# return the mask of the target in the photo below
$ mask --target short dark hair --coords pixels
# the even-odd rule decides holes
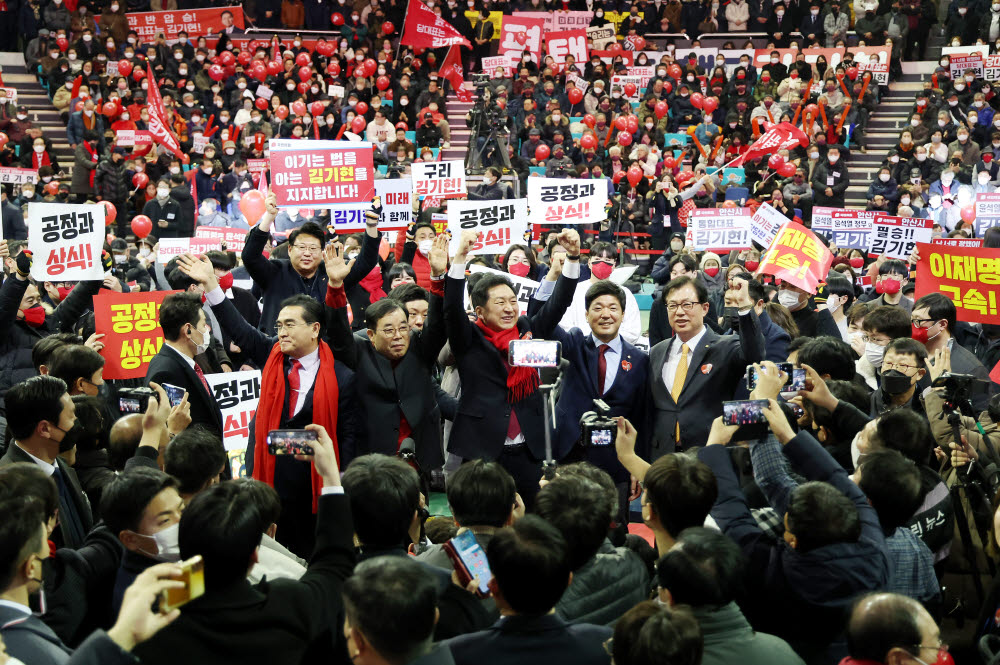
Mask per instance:
[[[77,441],[77,452],[90,452],[107,447],[107,431],[105,427],[105,404],[103,400],[97,397],[84,394],[77,394],[71,398],[74,404],[75,415],[83,430]],[[99,495],[99,487],[96,491]]]
[[[925,346],[921,343],[909,337],[900,337],[892,340],[886,348],[886,354],[890,351],[903,355],[910,355],[914,356],[917,362],[917,367],[924,368],[924,361],[929,357]]]
[[[15,440],[23,440],[31,436],[40,421],[47,421],[54,424],[58,423],[64,407],[61,401],[62,396],[67,393],[66,383],[60,379],[52,376],[41,375],[33,377],[14,385],[6,392],[5,399],[8,424]]]
[[[511,255],[515,250],[520,250],[525,254],[530,266],[529,277],[533,278],[537,273],[537,262],[533,251],[527,245],[521,244],[514,244],[509,247],[503,256],[501,262],[502,268],[506,271],[508,268],[508,262]]]
[[[859,487],[866,495],[878,515],[880,524],[887,535],[909,522],[921,504],[923,497],[921,474],[917,466],[898,451],[889,449],[874,450],[860,459],[861,475]]]
[[[0,501],[0,511],[5,517],[0,522],[0,590],[5,591],[10,587],[16,575],[16,570],[33,553],[41,549],[44,537],[42,527],[45,521],[41,503],[36,499],[23,496],[11,496]]]
[[[276,490],[266,483],[252,478],[245,477],[231,481],[240,485],[246,499],[254,502],[266,527],[278,522],[281,510],[281,500]]]
[[[571,572],[567,542],[558,529],[536,515],[526,515],[511,526],[497,531],[490,540],[487,547],[487,559],[496,583],[508,604],[517,614],[540,615],[548,613],[560,599],[568,585]]]
[[[411,662],[434,637],[437,591],[434,578],[427,568],[409,557],[380,556],[359,563],[351,576],[344,582],[343,595],[345,615],[350,624],[360,630],[378,653],[390,662]]]
[[[696,458],[680,453],[671,453],[658,458],[647,470],[643,482],[647,495],[647,500],[665,530],[672,535],[678,534],[686,528],[703,525],[718,495],[717,481],[710,467]]]
[[[855,293],[854,286],[848,278],[838,274],[830,273],[826,279],[826,286],[828,291],[833,294],[842,297],[846,296],[849,298],[842,307],[842,311],[847,311],[853,304],[855,297]]]
[[[390,297],[386,297],[379,300],[369,305],[365,310],[365,323],[368,330],[376,330],[380,320],[394,311],[401,311],[405,317],[408,316],[405,306],[400,302]]]
[[[689,285],[694,288],[699,303],[708,303],[708,292],[704,283],[696,277],[691,275],[683,275],[672,279],[667,283],[663,290],[663,302],[666,303],[669,296],[673,291],[677,290]]]
[[[600,488],[607,498],[609,523],[614,521],[618,518],[619,502],[618,491],[615,482],[606,471],[587,461],[582,461],[565,464],[561,464],[557,468],[556,473],[557,477],[574,477],[586,479],[594,483]]]
[[[934,444],[927,418],[908,408],[902,408],[891,411],[880,417],[870,438],[870,444],[874,447],[879,447],[897,450],[918,465],[929,465]]]
[[[172,439],[164,452],[164,470],[178,481],[180,493],[193,494],[203,489],[212,478],[217,477],[224,466],[227,458],[225,449],[219,436],[199,426],[186,428]]]
[[[911,333],[910,314],[900,306],[883,305],[873,308],[864,318],[862,326],[865,331],[885,334],[891,339],[910,337]]]
[[[669,590],[673,603],[700,607],[708,606],[721,607],[736,599],[742,592],[745,561],[739,548],[732,539],[715,530],[702,527],[693,527],[684,530],[676,540],[684,546],[672,548],[660,559],[656,566],[659,586]]]
[[[288,237],[288,246],[294,245],[300,235],[304,235],[316,238],[319,242],[322,249],[326,242],[326,234],[323,228],[313,222],[306,222],[301,226],[292,231]]]
[[[489,293],[492,288],[503,285],[507,286],[512,292],[516,293],[509,278],[503,275],[492,273],[487,273],[475,284],[470,293],[470,300],[473,308],[484,307],[489,299]]]
[[[845,312],[849,325],[859,319],[863,319],[874,309],[870,303],[864,302],[857,302]]]
[[[798,542],[797,552],[804,553],[823,546],[837,543],[856,542],[860,536],[861,526],[857,508],[850,499],[833,486],[825,482],[811,481],[798,486],[791,494],[787,512],[788,530],[794,534]]]
[[[679,262],[685,266],[687,272],[695,272],[698,268],[698,263],[693,257],[687,254],[679,254],[681,255],[676,255],[669,261],[669,269],[672,274],[674,266]]]
[[[55,350],[69,344],[75,344],[82,345],[84,341],[82,337],[73,333],[57,333],[38,340],[32,347],[32,363],[36,371],[39,371],[42,365],[47,365],[52,354]]]
[[[841,338],[829,336],[822,336],[815,338],[796,338],[809,340],[798,349],[797,361],[799,365],[808,365],[817,371],[821,375],[828,375],[833,379],[848,381],[852,380],[856,372],[855,365],[855,357],[852,347]]]
[[[46,521],[56,515],[59,504],[58,489],[52,477],[48,475],[36,464],[28,462],[17,462],[0,468],[0,501],[5,501],[12,498],[19,497],[29,498],[37,500],[43,512],[43,517]]]
[[[287,307],[299,307],[303,309],[302,316],[305,323],[310,325],[318,322],[322,325],[324,321],[324,305],[314,298],[304,294],[298,294],[284,299],[279,305],[279,311]]]
[[[626,308],[626,297],[622,288],[609,280],[600,280],[590,286],[587,290],[585,296],[585,310],[589,310],[589,308],[594,301],[601,296],[610,295],[615,297],[618,300],[623,314]]]
[[[891,593],[871,593],[863,596],[855,601],[847,626],[847,642],[848,652],[852,659],[860,661],[883,662],[889,651],[898,647],[913,655],[919,653],[916,645],[921,644],[922,636],[916,617],[917,601],[902,595]],[[870,604],[866,612],[861,609],[866,603]],[[877,602],[874,607],[870,606],[871,601]]]
[[[610,510],[607,497],[598,485],[580,476],[558,476],[544,486],[536,496],[535,510],[537,514],[559,530],[567,542],[569,563],[572,570],[577,571],[594,557],[606,538],[610,524],[608,518]]]
[[[70,387],[77,379],[82,378],[89,381],[93,375],[105,365],[105,359],[99,353],[88,347],[81,345],[63,345],[52,353],[48,363],[48,375],[61,379]]]
[[[901,276],[905,279],[909,279],[909,271],[906,263],[899,259],[887,259],[879,266],[878,275],[896,274]]]
[[[912,308],[914,311],[920,309],[927,308],[929,318],[936,320],[943,319],[947,321],[949,335],[954,335],[957,318],[957,310],[953,301],[943,294],[938,292],[934,292],[923,296],[914,303]]]
[[[198,326],[199,314],[202,310],[202,304],[199,296],[192,293],[179,293],[167,296],[162,302],[160,309],[160,325],[163,330],[164,338],[168,341],[176,341],[180,338],[182,328],[186,325]]]
[[[398,286],[392,289],[389,294],[389,298],[393,299],[400,303],[405,308],[408,303],[421,300],[429,302],[430,297],[426,289],[415,283],[406,283]]]
[[[190,286],[199,284],[200,283],[177,268],[175,267],[166,274],[167,281],[170,288],[174,290],[187,291],[190,287]]]
[[[233,482],[223,482],[212,486],[194,496],[183,512],[179,528],[179,545],[182,558],[187,559],[197,554],[203,557],[206,589],[210,590],[223,588],[246,577],[253,552],[260,545],[265,529],[272,524],[263,517],[255,499],[251,497],[251,490],[244,484]]]
[[[598,241],[592,245],[589,251],[589,258],[612,258],[617,260],[618,256],[618,251],[612,243],[603,241]]]
[[[617,665],[641,665],[649,663],[669,663],[673,665],[698,665],[701,661],[703,650],[703,640],[699,624],[689,610],[683,607],[665,608],[652,601],[644,601],[633,607],[616,623],[612,642],[613,662]]]
[[[108,529],[117,537],[124,530],[136,531],[142,519],[143,512],[152,500],[163,490],[177,487],[177,480],[160,470],[146,467],[136,467],[114,477],[102,490],[100,513]]]
[[[509,472],[498,462],[479,459],[466,462],[448,476],[446,487],[447,499],[455,521],[462,526],[487,526],[499,528],[505,525],[514,506],[516,490],[515,482]]]
[[[416,274],[411,264],[404,262],[400,262],[392,265],[387,274],[387,279],[390,284],[398,276],[403,273],[407,274],[411,279],[416,280]]]
[[[363,547],[376,550],[396,547],[408,541],[408,534],[413,517],[419,506],[419,480],[416,471],[405,462],[395,457],[376,454],[369,454],[355,458],[343,473],[342,482],[351,505],[356,534]]]

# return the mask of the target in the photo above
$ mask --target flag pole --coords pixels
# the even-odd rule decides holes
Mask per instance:
[[[399,42],[398,42],[395,56],[394,61],[398,61],[401,48],[402,44],[402,39],[404,35],[406,27],[406,19],[408,15],[410,6],[410,1],[412,0],[407,0],[406,9],[404,13],[403,25],[400,31]]]

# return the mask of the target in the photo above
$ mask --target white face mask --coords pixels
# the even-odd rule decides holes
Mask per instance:
[[[432,248],[433,244],[433,239],[426,239],[418,242],[418,249],[423,256],[428,256]]]
[[[922,122],[918,119],[912,119],[911,122],[911,126],[916,127],[920,125],[921,123]]]
[[[157,197],[161,199],[166,199],[169,195],[169,188],[157,188]]]
[[[151,251],[148,247],[141,247],[138,252],[139,256],[146,257],[150,255]]]
[[[113,258],[114,258],[114,262],[117,264],[123,264],[127,262],[127,256],[122,254],[115,254]]]
[[[156,546],[157,552],[148,552],[140,550],[143,554],[162,562],[175,562],[180,561],[180,555],[178,538],[179,536],[179,523],[176,523],[150,536],[145,536],[141,534],[136,534],[153,540]]]
[[[819,157],[819,152],[813,151],[815,152],[811,152],[809,155],[811,159],[818,159]]]
[[[886,347],[880,346],[870,341],[865,344],[865,358],[876,368],[880,368],[883,362]]]
[[[908,197],[902,197],[900,200],[900,204],[908,206],[910,203],[910,198]]]
[[[839,159],[839,155],[834,155],[830,154],[832,155],[828,155],[829,162],[834,165]]]
[[[890,178],[890,174],[881,174],[880,173],[879,178],[881,182],[888,182]]]
[[[985,185],[990,181],[990,177],[988,173],[986,174],[979,174],[978,177],[978,181],[981,185]]]
[[[40,154],[44,152],[45,150],[45,146],[43,145],[34,145],[33,148],[34,152]]]
[[[916,156],[916,160],[919,162],[924,162],[927,158],[926,154],[919,154],[917,155]]]
[[[113,12],[117,12],[119,8],[119,5],[117,4],[112,4],[110,7],[111,11]]]
[[[798,292],[786,289],[781,289],[778,293],[778,303],[791,310],[793,308],[798,307],[800,295]]]
[[[205,353],[210,345],[211,337],[211,331],[209,330],[207,331],[199,331],[203,338],[203,343],[196,345],[195,355],[199,355]]]

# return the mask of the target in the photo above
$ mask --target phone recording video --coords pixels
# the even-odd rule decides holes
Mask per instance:
[[[764,412],[768,405],[768,400],[748,400],[744,401],[729,401],[723,402],[723,423],[730,426],[735,425],[739,426],[766,423],[766,418]]]
[[[785,373],[787,377],[786,381],[782,388],[781,392],[786,392],[806,390],[806,373],[804,369],[800,368],[794,368],[792,363],[784,362],[782,363],[776,363],[778,370]],[[753,365],[747,365],[747,377],[748,389],[752,391],[756,388],[758,376]]]
[[[314,455],[313,445],[318,441],[318,435],[315,431],[307,430],[273,430],[267,434],[268,452],[274,455]]]
[[[509,363],[514,366],[539,367],[558,367],[561,359],[561,342],[554,340],[514,340],[509,343]]]
[[[484,551],[471,531],[465,530],[445,543],[445,549],[452,560],[461,583],[466,586],[473,579],[478,578],[477,594],[483,597],[489,596],[489,582],[493,577]]]
[[[184,395],[186,391],[183,388],[170,384],[163,383],[162,386],[167,395],[171,407],[175,407],[182,402]]]
[[[165,589],[161,593],[159,600],[159,612],[167,613],[203,595],[205,591],[203,559],[200,554],[178,564],[182,569],[180,576],[169,578],[185,582],[185,586],[180,588]]]

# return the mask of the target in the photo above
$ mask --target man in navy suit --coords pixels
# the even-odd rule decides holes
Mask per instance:
[[[685,275],[671,280],[664,289],[668,317],[674,336],[655,345],[650,351],[650,380],[654,414],[650,457],[653,461],[665,454],[705,444],[713,418],[722,415],[722,402],[731,398],[749,364],[763,360],[764,346],[756,313],[745,281],[735,279],[727,296],[739,310],[739,334],[720,336],[706,326],[704,320],[709,308],[707,290],[702,282]]]
[[[589,332],[575,327],[568,331],[558,327],[554,335],[562,342],[562,355],[571,362],[562,383],[563,387],[557,404],[553,448],[554,458],[566,461],[586,460],[606,471],[614,479],[619,491],[619,524],[627,523],[628,500],[631,495],[638,495],[638,483],[618,461],[613,443],[599,445],[581,439],[580,417],[586,412],[594,410],[593,399],[601,399],[611,408],[610,417],[623,416],[633,422],[643,423],[649,396],[649,356],[626,341],[619,333],[628,302],[622,288],[609,280],[601,280],[591,285],[586,292],[584,302]],[[648,455],[648,428],[642,427],[646,434],[638,444],[640,455]]]
[[[772,321],[764,308],[766,300],[763,285],[747,273],[736,272],[730,278],[745,281],[749,290],[749,296],[754,305],[754,311],[758,317],[760,328],[764,341],[764,359],[777,363],[786,361],[788,356],[788,347],[791,341],[789,333]],[[726,332],[733,332],[734,325],[739,323],[735,321],[726,321],[723,326]],[[735,292],[732,290],[727,292],[725,304],[728,308],[736,305],[730,302]]]

